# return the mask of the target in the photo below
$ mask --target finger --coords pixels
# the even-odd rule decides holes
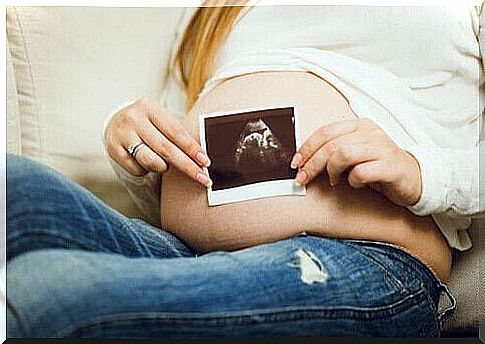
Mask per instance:
[[[321,148],[301,167],[297,174],[295,178],[296,183],[300,185],[305,185],[307,184],[323,171],[325,170],[327,162],[327,154],[323,148]]]
[[[353,133],[354,134],[345,135],[332,141],[333,151],[331,152],[327,149],[325,149],[328,144],[322,147],[329,155],[326,167],[330,185],[334,186],[340,181],[340,177],[343,172],[358,164],[378,159],[380,150],[370,143],[366,142],[366,138],[359,134]]]
[[[149,171],[163,173],[168,169],[168,165],[161,157],[157,156],[153,156],[153,152],[146,144],[142,137],[135,133],[127,135],[122,145],[124,152],[126,164],[129,164],[133,166],[138,166],[145,171],[145,175]],[[139,142],[140,140],[144,143],[137,149],[135,157],[128,153],[128,147],[135,142]]]
[[[302,166],[326,143],[338,137],[355,131],[358,127],[359,120],[354,119],[350,120],[347,120],[335,122],[318,128],[303,144],[295,154],[292,160],[291,165],[292,168],[297,168]]]
[[[207,155],[202,149],[200,145],[188,132],[179,121],[178,121],[167,111],[157,104],[147,104],[149,112],[149,120],[163,135],[193,160],[197,162],[201,166],[208,167],[210,164],[210,160]]]
[[[134,160],[128,152],[126,147],[130,144],[139,140],[138,134],[137,136],[135,132],[130,131],[126,136],[131,139],[130,143],[126,143],[120,142],[114,135],[106,136],[106,148],[109,158],[113,160],[125,170],[133,176],[140,177],[148,173],[138,162]]]
[[[113,161],[114,160],[129,173],[134,176],[138,176],[138,177],[146,175],[149,171],[144,168],[135,160],[131,156],[124,148],[120,145],[113,157]]]
[[[143,141],[158,155],[171,165],[195,180],[208,187],[212,184],[206,172],[183,151],[169,140],[161,133],[148,121],[141,124],[139,134]]]
[[[351,160],[358,161],[354,158],[354,154],[358,155],[357,150],[362,150],[364,146],[368,146],[367,142],[367,138],[364,133],[352,132],[351,133],[338,137],[326,143],[312,156],[302,165],[299,172],[304,171],[306,178],[304,183],[297,179],[297,183],[305,184],[308,183],[325,170],[329,171],[329,180],[333,186],[335,177],[335,175],[338,179],[339,174],[346,170],[351,162]],[[334,166],[329,167],[330,161]],[[330,174],[334,172],[334,176]]]
[[[357,165],[352,168],[348,175],[348,181],[350,185],[354,188],[358,189],[370,184],[377,183],[387,183],[391,181],[391,178],[388,167],[381,161],[371,161],[363,163]]]
[[[144,143],[137,151],[134,158],[142,167],[148,171],[163,173],[168,169],[168,165],[164,159],[163,159],[157,154],[148,146]]]
[[[110,134],[111,135],[106,134],[104,139],[105,141],[106,150],[110,159],[114,161],[130,174],[134,176],[140,176],[144,175],[149,172],[144,169],[135,161],[131,157],[126,150],[125,145],[116,138],[116,135]],[[132,133],[131,137],[136,133]]]

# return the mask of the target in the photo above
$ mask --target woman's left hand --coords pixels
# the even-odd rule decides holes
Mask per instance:
[[[334,186],[339,182],[343,172],[348,172],[347,182],[354,188],[360,188],[368,186],[383,194],[393,202],[401,206],[410,206],[417,203],[421,195],[421,174],[419,164],[412,155],[395,144],[389,136],[377,125],[369,119],[357,119],[337,122],[322,126],[313,133],[300,148],[293,158],[291,168],[300,168],[295,181],[302,185],[306,185],[320,173],[327,171],[330,185]]]

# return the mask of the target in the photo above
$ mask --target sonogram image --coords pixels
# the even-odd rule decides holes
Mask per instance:
[[[281,142],[273,133],[269,126],[260,118],[255,120],[249,120],[240,134],[234,150],[234,164],[236,168],[244,170],[259,169],[276,170],[285,166],[289,158],[288,153]]]
[[[271,109],[245,112],[205,118],[205,136],[207,152],[212,162],[209,168],[209,174],[213,182],[212,190],[220,190],[259,182],[294,178],[297,172],[290,167],[291,159],[296,150],[295,129],[295,116],[293,107]]]

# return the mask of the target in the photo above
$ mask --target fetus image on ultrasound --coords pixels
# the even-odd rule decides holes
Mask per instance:
[[[297,171],[290,168],[291,159],[296,150],[294,107],[286,107],[238,113],[226,113],[220,116],[204,118],[206,149],[212,163],[208,170],[213,183],[212,190],[221,190],[260,182],[287,179],[294,179]]]
[[[281,142],[273,133],[267,124],[260,118],[256,120],[249,120],[240,134],[234,150],[234,162],[235,168],[243,171],[270,170],[277,170],[285,167],[289,158],[289,153],[283,146]]]

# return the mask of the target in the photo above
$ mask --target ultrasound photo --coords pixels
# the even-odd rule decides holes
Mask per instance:
[[[289,106],[243,110],[200,115],[200,127],[201,143],[212,162],[208,170],[213,185],[208,190],[209,205],[215,205],[241,201],[258,198],[285,195],[305,195],[305,187],[293,184],[297,171],[290,167],[290,162],[299,144],[298,120],[296,104]]]

